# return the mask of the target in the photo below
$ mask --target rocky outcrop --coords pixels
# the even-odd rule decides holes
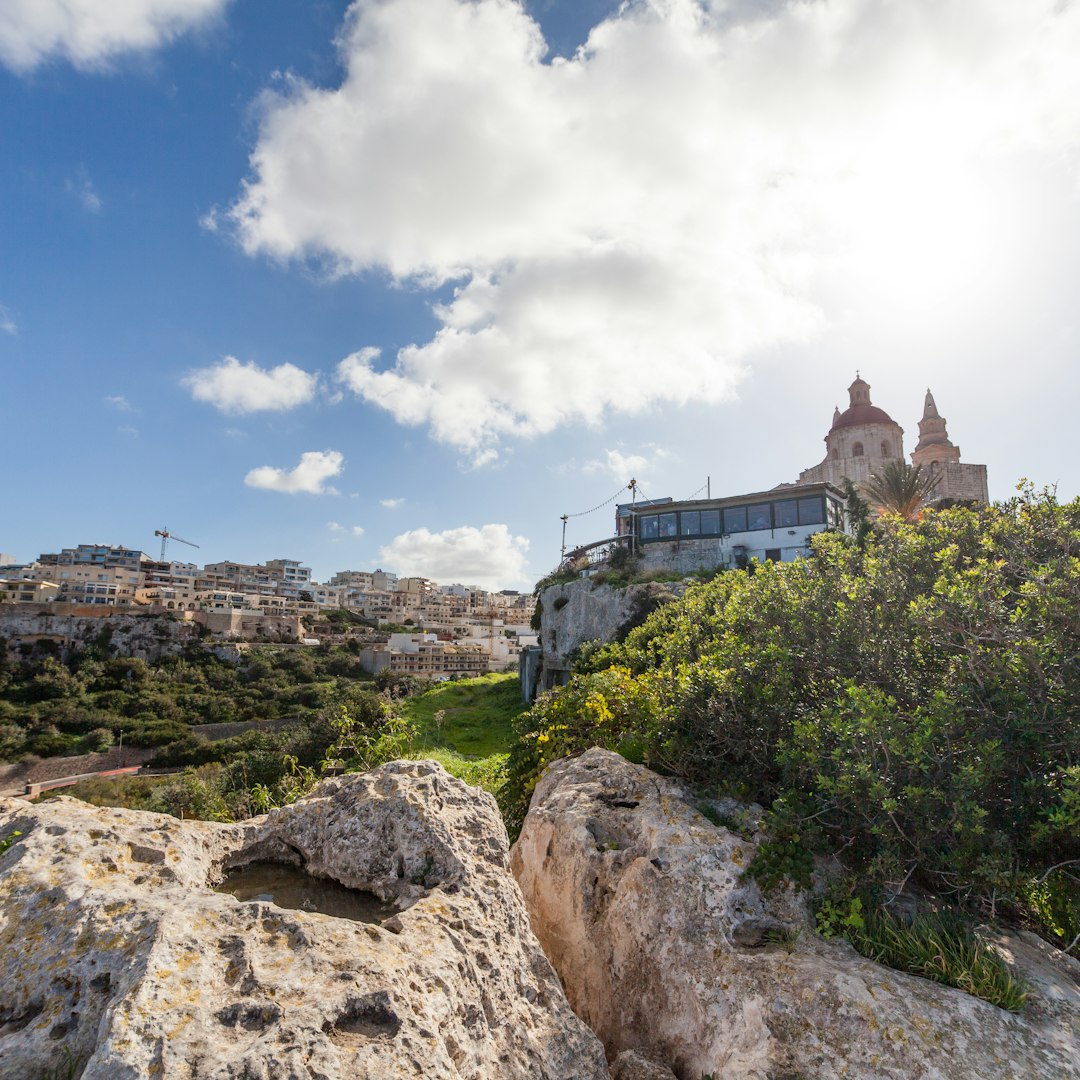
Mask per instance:
[[[685,592],[685,583],[641,583],[618,588],[585,578],[549,587],[540,594],[540,644],[542,651],[541,690],[561,685],[570,672],[574,652],[585,642],[597,640],[605,642],[620,640],[631,629],[641,624],[653,610]]]
[[[999,942],[1033,990],[1018,1017],[954,989],[887,969],[858,956],[845,942],[821,940],[796,896],[768,902],[741,874],[756,845],[704,819],[681,786],[596,748],[550,767],[538,785],[512,860],[537,935],[561,976],[574,1010],[598,1032],[611,1057],[629,1049],[669,1065],[681,1080],[698,1080],[705,1073],[728,1080],[912,1080],[1059,1080],[1080,1076],[1080,965],[1028,934]]]
[[[131,811],[93,808],[65,797],[34,806],[11,799],[0,806],[0,918],[0,1077],[24,1080],[71,1073],[85,1080],[247,1080],[449,1078],[456,1080],[607,1078],[600,1043],[570,1011],[554,973],[531,934],[519,891],[509,875],[505,833],[491,797],[467,787],[430,762],[395,762],[366,774],[323,781],[310,797],[266,817],[230,826]],[[244,902],[210,888],[228,869],[256,859],[289,862],[394,902],[399,911],[378,925],[278,907],[263,900]]]
[[[165,656],[175,655],[199,642],[202,628],[195,620],[196,613],[155,614],[137,608],[130,613],[117,613],[114,608],[108,616],[80,606],[54,602],[45,604],[0,604],[0,636],[10,651],[39,642],[50,642],[66,657],[75,651],[93,645],[127,658],[136,658],[154,662]]]
[[[114,655],[155,663],[165,657],[179,655],[197,644],[226,640],[293,645],[304,635],[301,617],[250,611],[223,611],[167,610],[158,605],[136,605],[121,609],[50,601],[42,604],[0,604],[0,643],[12,656],[35,645],[57,650],[65,659],[90,645]],[[239,662],[243,656],[236,649],[220,645],[209,650],[227,662]]]

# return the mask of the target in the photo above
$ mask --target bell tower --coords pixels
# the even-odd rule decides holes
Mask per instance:
[[[925,397],[923,417],[919,422],[919,441],[910,456],[914,465],[929,465],[933,463],[960,462],[960,449],[952,443],[947,434],[945,419],[939,414],[931,391],[928,389]]]
[[[857,371],[856,378],[848,388],[849,396],[849,406],[851,408],[862,405],[868,406],[872,404],[870,397],[870,385],[863,380]]]

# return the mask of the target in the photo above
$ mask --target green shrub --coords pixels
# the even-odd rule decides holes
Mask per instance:
[[[517,718],[514,725],[520,737],[511,749],[507,766],[507,780],[500,792],[500,805],[512,839],[520,829],[533,790],[546,765],[558,759],[596,745],[618,751],[632,760],[644,760],[638,733],[650,728],[654,703],[648,688],[625,668],[610,668],[592,676],[572,676],[566,687],[543,694],[532,709]]]
[[[1029,896],[1030,884],[1080,856],[1080,639],[1080,499],[1062,506],[1050,494],[1029,490],[1003,506],[929,511],[915,524],[881,520],[861,543],[836,532],[816,535],[810,557],[793,564],[762,564],[754,574],[724,573],[655,611],[621,643],[582,650],[570,685],[541,698],[522,722],[501,799],[514,824],[547,760],[594,745],[633,748],[653,766],[726,794],[772,806],[772,838],[763,848],[756,869],[764,879],[805,878],[811,856],[837,854],[871,886],[906,882],[987,915],[1026,912],[1038,926],[1065,925],[1069,904]],[[1045,929],[1060,944],[1072,939]]]
[[[563,564],[540,579],[534,587],[534,592],[538,594],[543,592],[547,588],[553,585],[568,583],[578,579],[582,570],[586,568],[588,564],[587,559],[581,559],[572,564]]]
[[[1054,868],[1043,877],[1029,882],[1022,895],[1026,913],[1041,933],[1074,955],[1080,957],[1080,879],[1076,877],[1077,866]]]

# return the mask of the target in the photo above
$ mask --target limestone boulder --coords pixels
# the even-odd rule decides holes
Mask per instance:
[[[798,895],[768,900],[741,874],[755,852],[755,842],[705,820],[687,790],[607,751],[595,749],[551,766],[538,785],[511,860],[536,932],[576,1011],[599,1034],[612,1060],[629,1050],[670,1067],[680,1080],[697,1080],[704,1075],[733,1080],[1058,1080],[1080,1076],[1080,965],[1029,934],[1002,938],[998,944],[1033,988],[1021,1015],[1014,1015],[963,992],[883,967],[861,957],[845,942],[820,939]]]
[[[552,969],[531,933],[519,892],[509,873],[505,832],[491,796],[468,787],[431,762],[395,762],[366,774],[323,781],[308,798],[261,818],[233,825],[188,821],[134,811],[94,808],[66,797],[34,805],[10,799],[0,805],[0,933],[0,1075],[7,1080],[37,1080],[48,1075],[82,1076],[82,1080],[313,1080],[414,1078],[607,1078],[602,1046],[570,1010]],[[262,899],[245,903],[211,888],[230,869],[254,860],[288,862],[391,901],[397,911],[379,925],[279,907]]]

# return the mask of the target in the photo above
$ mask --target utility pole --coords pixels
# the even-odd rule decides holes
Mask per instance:
[[[567,522],[568,520],[568,514],[561,515],[562,527],[562,538],[560,562],[565,558],[566,546],[565,539]]]

